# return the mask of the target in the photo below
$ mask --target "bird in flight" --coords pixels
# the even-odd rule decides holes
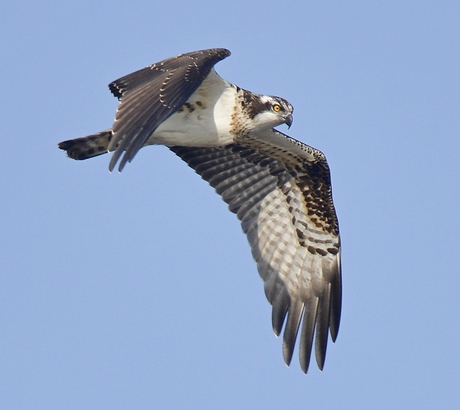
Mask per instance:
[[[231,54],[227,49],[219,48],[191,52],[172,57],[125,76],[109,84],[110,90],[120,101],[112,128],[95,134],[59,143],[59,148],[65,150],[70,158],[82,160],[113,151],[109,167],[111,172],[119,161],[119,171],[132,160],[141,147],[149,145],[164,145],[182,159],[213,187],[239,219],[246,234],[260,275],[264,283],[265,294],[272,307],[272,326],[277,337],[283,331],[283,357],[288,366],[291,361],[297,337],[300,329],[299,353],[301,369],[306,373],[309,366],[313,343],[318,367],[323,369],[329,332],[335,342],[339,329],[342,296],[339,229],[333,201],[329,166],[322,152],[282,133],[273,127],[283,124],[292,125],[293,106],[283,98],[252,93],[226,81],[215,72],[214,65]]]

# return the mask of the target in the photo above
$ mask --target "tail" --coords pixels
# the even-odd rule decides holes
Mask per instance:
[[[98,156],[108,152],[108,146],[112,136],[112,130],[106,130],[101,132],[88,136],[61,142],[57,145],[61,149],[67,151],[68,158],[69,157],[76,160],[82,160]]]

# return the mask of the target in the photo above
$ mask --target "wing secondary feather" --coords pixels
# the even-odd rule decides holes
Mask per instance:
[[[272,304],[272,323],[275,334],[279,335],[284,324],[283,353],[286,364],[290,364],[299,330],[300,334],[299,351],[301,367],[307,373],[314,337],[317,363],[321,370],[325,361],[328,333],[335,342],[339,327],[341,311],[341,293],[340,242],[337,218],[332,200],[329,168],[325,158],[321,152],[275,130],[270,130],[248,140],[224,147],[210,148],[170,147],[173,151],[209,183],[237,215],[247,236],[262,279],[268,301]]]

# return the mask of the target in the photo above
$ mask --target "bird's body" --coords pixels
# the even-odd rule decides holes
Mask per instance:
[[[239,88],[221,78],[213,69],[199,87],[179,109],[162,123],[158,127],[144,145],[189,146],[213,147],[226,145],[236,142],[239,137],[250,133],[261,128],[252,122],[242,123],[236,119],[243,117],[244,104],[242,104],[248,91]],[[269,129],[281,122],[279,117],[270,115],[264,123],[263,128]],[[280,98],[259,95],[260,100],[274,103],[281,102]],[[285,102],[286,112],[292,112],[290,105]],[[232,112],[226,107],[235,107]]]
[[[278,124],[292,124],[292,106],[282,98],[252,93],[230,83],[220,77],[212,66],[230,54],[226,49],[210,49],[180,55],[152,65],[114,81],[109,87],[114,95],[121,100],[113,128],[86,137],[65,141],[58,145],[73,159],[87,159],[107,152],[114,151],[109,167],[111,171],[121,157],[120,170],[143,146],[159,144],[166,145],[214,187],[241,221],[243,230],[247,235],[259,273],[263,280],[267,298],[273,306],[272,321],[274,332],[279,335],[284,324],[283,356],[288,365],[291,360],[297,335],[300,329],[300,360],[302,369],[307,372],[314,335],[316,333],[315,349],[318,366],[323,368],[329,331],[334,342],[338,333],[341,310],[341,286],[340,241],[337,218],[332,200],[329,168],[323,153],[274,129]]]
[[[187,146],[197,146],[210,147],[228,145],[256,131],[269,129],[282,123],[292,124],[292,106],[282,98],[251,93],[224,80],[215,72],[213,65],[230,54],[227,49],[212,49],[183,54],[157,63],[112,82],[109,86],[113,94],[121,100],[112,129],[86,137],[60,143],[60,148],[67,150],[69,156],[75,159],[84,159],[107,152],[116,151],[109,166],[111,171],[119,158],[123,156],[119,168],[120,172],[126,163],[132,160],[137,151],[146,145]],[[98,148],[95,152],[84,143],[89,142],[96,144]]]
[[[238,135],[232,123],[232,113],[224,107],[233,106],[237,107],[237,92],[234,86],[224,80],[212,69],[210,73],[195,92],[188,99],[181,108],[159,125],[145,145],[159,144],[169,146],[196,146],[211,147],[227,145],[236,141]]]

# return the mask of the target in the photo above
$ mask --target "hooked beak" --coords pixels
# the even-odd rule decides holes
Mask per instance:
[[[284,122],[288,127],[289,129],[291,126],[293,121],[293,117],[292,114],[290,114],[286,116]]]

